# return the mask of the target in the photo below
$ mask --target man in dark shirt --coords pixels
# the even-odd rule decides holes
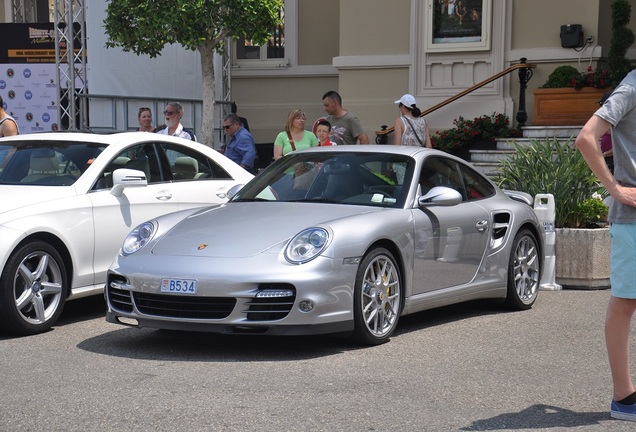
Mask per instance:
[[[248,171],[253,172],[255,161],[257,154],[253,137],[242,125],[240,118],[235,114],[229,114],[224,118],[223,127],[226,135],[230,138],[224,152],[225,156],[232,160]]]

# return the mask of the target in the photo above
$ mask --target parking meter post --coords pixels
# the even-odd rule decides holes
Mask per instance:
[[[540,289],[545,290],[559,290],[563,288],[555,282],[556,274],[556,266],[555,245],[556,241],[555,224],[555,211],[554,196],[551,194],[536,194],[534,204],[534,210],[544,230],[545,261],[544,261],[543,272],[540,283]]]

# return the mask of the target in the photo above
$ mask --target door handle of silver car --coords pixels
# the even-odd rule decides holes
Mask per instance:
[[[479,232],[483,232],[487,230],[488,228],[488,221],[486,220],[481,220],[476,223],[476,227],[478,231]]]

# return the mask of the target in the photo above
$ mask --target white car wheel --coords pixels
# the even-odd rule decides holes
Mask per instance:
[[[0,328],[10,333],[18,335],[29,335],[43,332],[49,329],[59,317],[62,311],[67,295],[68,288],[66,270],[63,260],[55,248],[46,243],[36,241],[24,245],[13,254],[9,260],[0,279]]]
[[[354,295],[354,313],[355,327],[353,337],[359,342],[369,345],[377,345],[388,341],[397,326],[402,304],[401,279],[399,269],[393,256],[387,249],[377,248],[368,253],[362,260],[357,274]]]

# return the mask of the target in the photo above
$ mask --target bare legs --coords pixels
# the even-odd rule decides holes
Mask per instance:
[[[613,400],[618,401],[634,393],[635,389],[631,379],[629,358],[630,354],[629,345],[630,327],[632,317],[636,309],[636,299],[624,299],[611,296],[607,310],[605,329],[606,344],[613,382]]]

